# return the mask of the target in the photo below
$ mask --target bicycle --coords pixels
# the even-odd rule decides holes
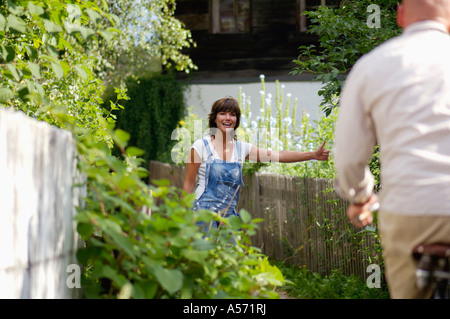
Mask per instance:
[[[450,299],[450,244],[438,243],[434,243],[432,244],[420,244],[415,247],[414,248],[412,253],[414,258],[419,262],[416,271],[416,287],[424,290],[432,287],[433,291],[432,299]],[[369,209],[369,211],[358,216],[360,222],[369,216],[368,215],[379,211],[380,207],[379,202],[375,202]]]
[[[436,243],[431,244],[420,244],[413,248],[413,257],[419,262],[416,271],[416,286],[420,289],[428,289],[432,286],[433,292],[432,299],[450,299],[450,244]],[[378,212],[380,206],[378,202],[375,202],[370,208],[370,213]],[[366,216],[359,216],[361,217],[366,218]]]
[[[419,289],[427,289],[431,286],[434,286],[432,299],[449,299],[450,293],[450,244],[443,244],[438,243],[434,244],[421,244],[416,246],[413,250],[413,256],[418,262],[418,266],[416,272],[416,284]]]

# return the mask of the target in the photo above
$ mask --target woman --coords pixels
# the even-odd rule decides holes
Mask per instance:
[[[225,97],[214,102],[210,113],[208,117],[209,121],[210,134],[201,139],[195,141],[191,149],[187,165],[183,190],[187,193],[194,192],[195,181],[198,175],[198,183],[195,191],[196,195],[193,210],[208,209],[218,213],[223,217],[228,217],[232,215],[238,215],[236,209],[239,197],[240,189],[243,185],[242,168],[244,160],[249,159],[259,162],[276,162],[288,163],[312,160],[328,160],[329,151],[323,148],[325,141],[315,152],[305,152],[283,151],[279,152],[264,150],[245,142],[237,141],[235,131],[239,127],[241,112],[237,100],[231,97]],[[213,227],[218,227],[217,223],[213,223]]]

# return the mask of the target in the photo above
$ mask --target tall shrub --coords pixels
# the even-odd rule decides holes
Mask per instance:
[[[122,102],[123,108],[116,111],[117,119],[117,127],[130,133],[130,143],[145,151],[143,157],[146,162],[153,160],[168,161],[173,143],[171,139],[171,134],[183,116],[186,108],[183,95],[184,85],[177,81],[173,75],[169,74],[160,74],[145,78],[137,79],[128,79],[126,83],[128,91],[129,100]],[[106,106],[117,99],[117,94],[110,94],[105,99]]]
[[[297,75],[306,71],[317,74],[316,80],[322,81],[324,85],[319,93],[323,98],[321,106],[325,113],[329,114],[333,108],[337,106],[343,82],[354,64],[360,57],[388,39],[399,34],[400,30],[395,21],[397,0],[343,0],[341,6],[336,8],[320,7],[313,11],[304,12],[311,22],[308,32],[318,36],[318,44],[307,46],[299,46],[299,57],[293,61],[297,66],[292,70],[291,75]],[[372,8],[379,9],[379,24],[374,26],[371,15]]]

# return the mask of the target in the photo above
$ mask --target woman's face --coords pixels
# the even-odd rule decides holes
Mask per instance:
[[[228,112],[222,111],[217,113],[215,122],[218,129],[224,133],[231,133],[235,126],[236,126],[237,116],[235,112]]]

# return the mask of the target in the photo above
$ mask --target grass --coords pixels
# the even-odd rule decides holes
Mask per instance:
[[[272,259],[271,263],[279,268],[288,283],[280,289],[291,298],[298,299],[389,299],[389,293],[385,284],[380,288],[368,288],[366,283],[356,276],[345,276],[337,270],[333,271],[329,276],[324,276],[301,267],[293,265],[288,265],[280,261],[273,261]]]

